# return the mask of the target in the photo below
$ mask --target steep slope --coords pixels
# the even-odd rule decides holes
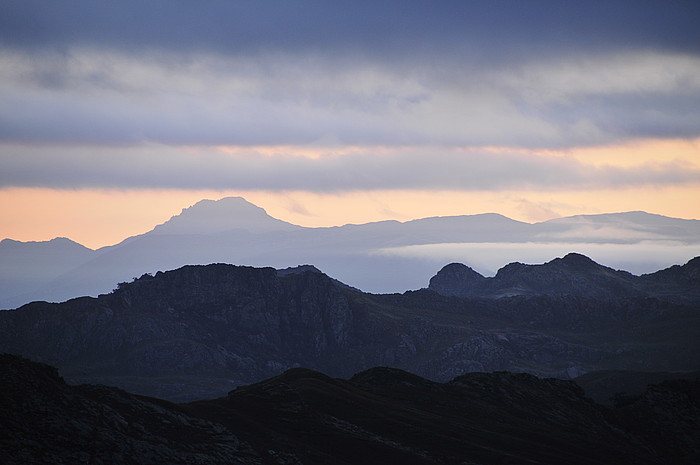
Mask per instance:
[[[0,462],[6,465],[83,463],[140,464],[164,463],[177,464],[259,464],[264,463],[253,449],[219,424],[188,415],[181,407],[159,400],[135,396],[117,389],[101,386],[69,386],[59,377],[55,368],[6,354],[0,355]]]

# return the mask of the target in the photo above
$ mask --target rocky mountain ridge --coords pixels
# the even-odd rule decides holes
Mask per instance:
[[[623,297],[650,297],[680,299],[700,302],[700,257],[695,257],[682,266],[676,265],[670,268],[641,276],[603,266],[583,255],[576,253],[570,253],[565,256],[540,265],[528,265],[520,263],[512,263],[500,269],[494,277],[487,278],[462,263],[454,263],[444,266],[430,281],[428,288],[446,296],[495,298],[520,295],[549,295],[594,296],[600,299],[610,299]]]
[[[566,378],[601,369],[649,371],[694,371],[700,366],[700,315],[697,304],[683,295],[654,297],[621,293],[613,297],[606,291],[599,295],[515,295],[499,298],[443,296],[429,289],[401,294],[373,295],[353,289],[308,266],[282,272],[274,269],[215,264],[185,267],[120,283],[115,291],[95,298],[83,297],[57,304],[34,302],[13,311],[0,312],[0,350],[57,366],[69,381],[115,385],[134,392],[177,400],[219,396],[235,385],[249,384],[301,365],[340,378],[377,365],[397,367],[437,381],[446,381],[467,372],[505,370]],[[659,287],[674,277],[693,276],[687,265],[660,274]],[[600,265],[590,263],[580,270],[597,270]],[[584,272],[578,279],[588,282]]]

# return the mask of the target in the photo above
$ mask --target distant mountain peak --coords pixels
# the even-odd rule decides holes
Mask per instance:
[[[241,197],[226,197],[218,200],[204,199],[197,202],[193,205],[189,207],[183,208],[179,216],[191,216],[202,215],[207,213],[244,215],[250,217],[258,216],[259,217],[269,217],[266,211],[262,208],[248,201]]]
[[[262,208],[255,205],[240,197],[228,197],[217,200],[202,200],[191,206],[182,210],[182,212],[164,223],[155,227],[152,233],[157,234],[213,234],[236,230],[244,230],[252,232],[264,232],[295,229],[299,227],[275,218],[273,218]]]
[[[323,274],[323,272],[313,265],[307,264],[303,264],[305,265],[300,265],[292,267],[288,267],[284,269],[277,269],[277,275],[281,277],[290,275],[295,274],[300,274],[306,272],[320,273]]]
[[[7,254],[21,253],[38,255],[30,260],[37,260],[42,254],[47,258],[51,256],[65,260],[72,261],[71,255],[64,255],[72,253],[80,255],[80,257],[87,257],[93,250],[68,238],[62,237],[57,237],[47,241],[19,241],[7,238],[0,241],[0,252]],[[13,260],[21,259],[21,257],[12,257]],[[3,256],[4,259],[10,259],[10,256]]]
[[[441,294],[448,295],[459,295],[467,288],[472,288],[477,287],[487,279],[470,267],[461,263],[452,263],[443,267],[434,277],[430,279],[429,288]]]
[[[590,271],[596,269],[605,269],[606,267],[596,262],[587,256],[576,252],[570,252],[563,257],[555,258],[545,263],[539,264],[526,264],[518,262],[513,262],[506,265],[497,272],[497,276],[503,277],[511,275],[515,273],[526,272],[536,269],[543,270],[551,270],[558,269],[562,267],[570,271]]]
[[[582,254],[571,252],[561,258],[557,258],[545,264],[545,265],[557,263],[562,263],[570,267],[574,267],[583,269],[586,268],[602,267],[602,266],[590,258]]]
[[[590,262],[595,263],[593,260],[586,256],[582,254],[574,252],[570,252],[560,259],[562,260],[572,262],[578,262],[576,263],[584,262],[588,263]]]

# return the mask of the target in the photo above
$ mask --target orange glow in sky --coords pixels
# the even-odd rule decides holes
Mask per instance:
[[[59,237],[67,237],[91,248],[113,245],[130,236],[144,233],[202,199],[217,199],[229,196],[240,196],[265,209],[272,216],[296,224],[309,227],[331,226],[393,219],[403,221],[416,218],[496,212],[517,220],[535,222],[564,216],[642,210],[667,216],[690,219],[700,219],[700,184],[686,184],[679,186],[586,190],[495,191],[393,190],[358,191],[333,194],[298,191],[293,192],[217,190],[100,190],[96,189],[64,190],[41,188],[8,188],[0,190],[0,237],[24,241],[41,241]],[[583,163],[628,166],[652,162],[660,163],[677,160],[697,166],[700,161],[700,139],[663,141],[638,141],[620,146],[583,148],[536,153],[564,157],[574,157]],[[311,157],[320,157],[321,153],[310,150]],[[301,154],[306,149],[298,148],[294,152]]]

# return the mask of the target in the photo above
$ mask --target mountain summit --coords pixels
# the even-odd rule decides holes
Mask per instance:
[[[683,266],[677,266],[642,276],[636,276],[624,271],[617,270],[601,265],[584,255],[576,253],[570,253],[565,256],[542,264],[532,265],[515,262],[502,267],[493,278],[485,278],[465,265],[458,263],[449,264],[442,268],[429,282],[429,289],[446,296],[496,298],[520,295],[578,296],[605,299],[637,296],[648,296],[661,297],[672,294],[676,300],[682,295],[684,300],[697,301],[699,292],[698,287],[697,271],[700,257],[691,260]]]
[[[155,227],[149,234],[174,234],[178,235],[197,234],[215,234],[241,230],[252,232],[287,231],[300,228],[299,227],[272,217],[262,208],[255,205],[240,197],[228,197],[217,200],[202,200],[190,207],[183,209],[181,213],[162,224]]]

